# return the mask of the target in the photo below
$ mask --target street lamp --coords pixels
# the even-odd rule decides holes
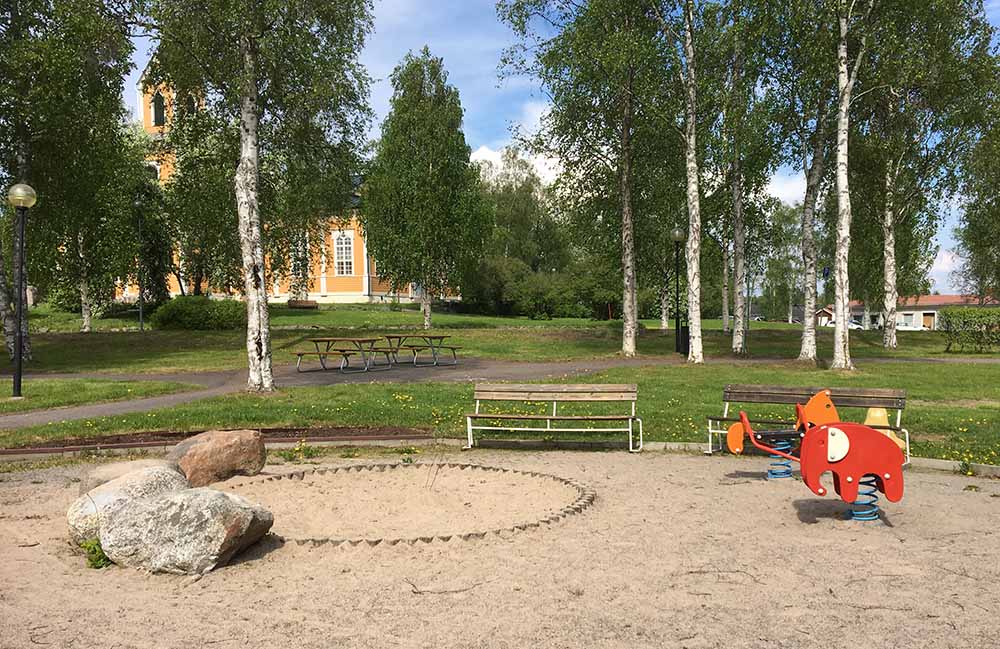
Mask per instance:
[[[143,245],[142,223],[143,217],[142,213],[143,203],[141,197],[137,196],[133,202],[133,207],[136,213],[137,219],[138,250],[137,257],[138,311],[140,332],[144,331],[144,290],[142,257]]]
[[[674,227],[671,232],[671,238],[674,242],[675,256],[675,353],[681,353],[682,345],[681,347],[680,303],[679,283],[680,273],[680,250],[681,244],[685,239],[685,233],[681,227]]]
[[[28,209],[35,205],[37,198],[35,190],[29,185],[22,183],[14,184],[9,190],[7,198],[10,205],[14,207],[16,215],[15,224],[16,239],[14,251],[14,285],[17,296],[15,303],[16,307],[15,319],[17,324],[16,333],[13,385],[13,398],[21,398],[24,322],[25,264],[24,244],[25,232],[25,225]]]

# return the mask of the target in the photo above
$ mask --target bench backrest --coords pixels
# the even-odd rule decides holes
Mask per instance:
[[[475,384],[474,399],[478,401],[545,401],[549,402],[566,401],[637,401],[637,386],[633,384]]]
[[[804,404],[814,395],[823,390],[829,390],[831,399],[837,407],[883,408],[897,410],[905,408],[906,394],[904,390],[869,388],[835,387],[827,388],[809,387],[730,384],[725,386],[723,393],[723,401],[729,403]]]

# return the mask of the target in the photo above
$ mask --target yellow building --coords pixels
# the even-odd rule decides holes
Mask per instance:
[[[352,215],[350,220],[332,219],[318,259],[313,259],[309,278],[308,295],[295,297],[320,302],[378,302],[396,297],[389,284],[378,277],[374,260],[368,255],[365,239],[357,219]],[[166,88],[143,88],[141,84],[138,90],[140,118],[144,130],[153,138],[162,139],[168,131],[173,111],[173,94]],[[166,183],[175,170],[173,155],[163,154],[148,161],[159,183]],[[269,292],[270,297],[289,299],[290,278],[275,278]],[[170,276],[169,289],[171,296],[190,294],[193,290],[190,279],[184,278],[185,285],[183,293],[176,277]],[[418,300],[418,289],[411,285],[399,293],[398,297],[403,300]],[[136,287],[128,287],[125,291],[126,298],[137,295]],[[202,286],[202,292],[217,294],[206,286]],[[183,270],[183,258],[178,266]]]

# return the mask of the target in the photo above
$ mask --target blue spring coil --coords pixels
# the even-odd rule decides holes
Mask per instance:
[[[770,457],[775,460],[771,462],[767,471],[767,479],[773,479],[788,478],[792,477],[791,461],[776,454],[771,454]],[[772,448],[786,453],[790,453],[792,446],[792,442],[785,440],[779,440],[772,445]]]
[[[872,521],[880,519],[880,512],[877,484],[877,480],[875,476],[869,474],[860,479],[858,497],[852,504],[850,511],[850,517],[853,520],[866,521]]]

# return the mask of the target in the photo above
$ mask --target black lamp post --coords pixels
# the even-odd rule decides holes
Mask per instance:
[[[143,241],[142,227],[143,217],[142,211],[143,205],[141,198],[137,196],[132,204],[136,212],[137,224],[138,247],[137,258],[138,310],[140,332],[144,331],[144,296],[143,265],[142,261]]]
[[[671,232],[671,238],[674,242],[675,256],[675,352],[680,354],[682,350],[681,337],[681,327],[679,282],[680,276],[680,250],[681,244],[685,239],[685,233],[681,227],[675,227]]]
[[[14,251],[14,286],[16,293],[16,308],[15,319],[17,324],[16,333],[13,385],[12,397],[21,398],[24,323],[25,263],[24,245],[25,233],[25,225],[28,209],[36,204],[37,196],[35,190],[27,184],[19,183],[12,186],[8,192],[8,201],[15,209],[16,216],[15,223],[15,233],[16,239]]]

